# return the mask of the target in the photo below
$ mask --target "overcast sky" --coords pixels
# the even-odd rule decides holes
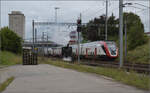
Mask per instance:
[[[57,11],[58,15],[58,22],[73,22],[75,23],[81,12],[82,14],[82,22],[86,23],[87,22],[95,17],[99,17],[100,15],[105,14],[105,2],[101,0],[99,1],[47,1],[49,0],[44,1],[40,0],[42,1],[13,1],[9,0],[11,1],[1,1],[1,26],[8,26],[8,14],[12,12],[10,11],[20,11],[24,14],[26,18],[26,22],[25,26],[26,26],[25,34],[25,38],[28,39],[32,37],[32,21],[33,19],[36,21],[50,22],[54,22],[55,18],[55,7],[59,7],[60,9]],[[43,26],[38,26],[38,34],[39,38],[42,32],[43,31],[48,32],[48,33],[51,38],[51,40],[61,44],[66,44],[69,40],[69,32],[76,29],[74,28],[76,27],[69,27],[67,26],[63,27]],[[149,12],[148,8],[135,4],[134,3],[133,7],[126,7],[125,6],[124,11],[136,13],[138,15],[139,15],[143,22],[145,27],[145,32],[148,32],[149,30]],[[119,13],[119,1],[109,0],[109,6],[108,11],[109,16],[113,13],[118,19]],[[133,1],[128,0],[123,3],[129,2],[142,4],[146,6],[149,6],[149,1],[147,0],[136,1],[131,0]]]

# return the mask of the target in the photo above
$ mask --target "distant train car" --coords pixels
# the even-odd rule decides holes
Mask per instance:
[[[61,57],[62,55],[62,47],[56,47],[48,49],[48,51],[49,55],[57,57]]]
[[[88,43],[80,44],[80,56],[83,58],[99,58],[103,57],[111,59],[114,59],[118,57],[118,49],[115,43],[116,42],[110,41],[95,41],[97,42],[92,42]],[[77,45],[72,45],[65,47],[57,47],[53,48],[50,50],[49,51],[50,55],[62,57],[71,57],[73,59],[77,57],[78,55],[78,45],[76,44]],[[71,52],[66,52],[69,51]]]

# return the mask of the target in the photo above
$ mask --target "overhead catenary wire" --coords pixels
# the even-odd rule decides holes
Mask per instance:
[[[78,13],[81,13],[82,15],[87,14],[88,15],[88,13],[91,10],[95,9],[95,7],[90,7]],[[72,19],[75,19],[76,20],[76,18],[71,18],[64,21],[72,20]],[[83,19],[85,16],[82,18]],[[92,14],[93,15],[93,13]],[[97,6],[96,6],[97,7]],[[97,10],[97,9],[96,9]],[[97,12],[97,11],[96,11]],[[91,12],[90,12],[91,13]]]
[[[135,4],[148,8],[150,8],[150,7],[139,3],[133,3]]]
[[[95,12],[90,15],[82,17],[84,18],[84,19],[90,16],[91,17],[93,17],[94,14],[96,14],[96,15],[100,13],[97,12],[100,12],[102,16],[102,14],[106,14],[102,12],[106,12],[105,11],[101,12],[101,10],[103,10],[108,6],[104,7]],[[108,1],[109,7],[111,6],[111,2],[109,0],[106,1],[106,0],[102,0],[105,2],[106,2],[106,5],[107,3],[107,2]],[[94,18],[95,17],[97,16],[94,16]],[[118,6],[118,8],[119,8],[119,7]],[[109,13],[109,12],[108,11],[108,13]],[[99,15],[99,16],[100,16],[101,15]],[[91,18],[89,18],[89,19],[90,19]]]
[[[100,9],[94,13],[90,14],[92,15],[85,16],[82,18],[86,18],[90,16],[91,17],[93,17],[93,14],[94,15],[99,13],[97,12],[101,12],[100,11],[105,9],[106,7]],[[95,17],[96,17],[95,15],[94,18]],[[90,19],[90,18],[89,17],[89,19]]]
[[[78,13],[81,13],[82,15],[87,14],[89,10],[92,10],[96,8],[94,7],[90,7]],[[71,18],[66,20],[65,21],[71,20],[76,18]],[[100,5],[96,5],[96,7],[98,6]],[[104,1],[106,0],[101,0]],[[91,12],[90,11],[90,13],[91,13]],[[93,13],[92,14],[93,16]],[[83,18],[82,17],[82,19],[83,19]]]

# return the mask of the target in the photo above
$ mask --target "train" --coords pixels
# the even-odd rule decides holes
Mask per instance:
[[[117,47],[115,42],[113,41],[94,41],[96,42],[84,43],[79,45],[80,47],[79,49],[80,53],[78,53],[78,49],[78,44],[70,45],[68,44],[67,46],[63,46],[51,48],[48,49],[48,54],[49,56],[62,57],[64,59],[69,58],[69,61],[72,61],[78,57],[78,54],[80,55],[80,58],[90,58],[94,59],[99,58],[112,59],[116,59],[118,56],[118,47]]]

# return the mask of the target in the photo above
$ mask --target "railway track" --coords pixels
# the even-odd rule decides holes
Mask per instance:
[[[140,73],[150,74],[150,64],[135,64],[131,63],[127,62],[129,63],[124,63],[123,65],[123,69],[127,69],[125,70],[130,71],[132,70],[137,72]],[[113,68],[119,68],[119,62],[113,61],[114,62],[110,61],[92,61],[94,62],[90,61],[92,62],[87,62],[84,60],[80,63],[82,64],[94,66],[110,67]]]
[[[122,69],[125,69],[127,71],[135,71],[139,73],[150,74],[150,64],[141,64],[133,63],[125,62],[123,65]],[[119,62],[115,61],[105,61],[95,60],[91,60],[87,59],[89,60],[83,59],[80,61],[80,64],[88,65],[93,66],[107,67],[112,68],[119,68]],[[59,60],[58,59],[61,60],[61,58],[54,57],[50,57],[54,60],[57,60],[55,59]],[[75,63],[76,61],[75,62],[71,62],[71,63]]]

